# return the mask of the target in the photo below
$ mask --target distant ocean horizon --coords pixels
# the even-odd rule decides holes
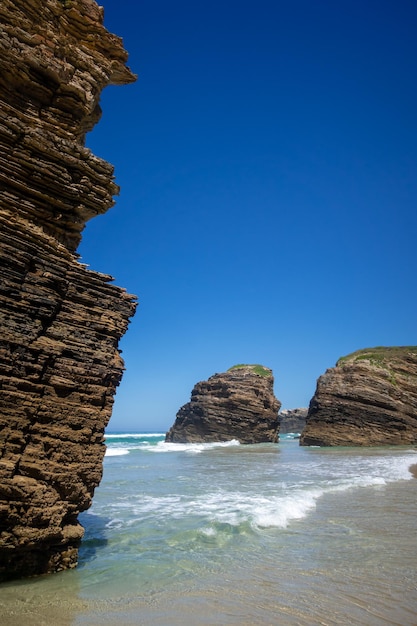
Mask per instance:
[[[417,483],[410,470],[417,462],[417,450],[412,447],[351,448],[300,448],[296,433],[281,435],[279,444],[239,445],[238,441],[206,444],[165,444],[165,433],[106,432],[106,437],[103,483],[96,489],[92,508],[79,516],[85,530],[77,569],[50,576],[8,583],[0,587],[0,610],[2,626],[134,625],[170,626],[257,625],[342,625],[375,626],[387,625],[411,626],[417,624]]]

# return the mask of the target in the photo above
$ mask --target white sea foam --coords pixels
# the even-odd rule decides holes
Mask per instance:
[[[231,440],[226,442],[200,443],[174,443],[162,441],[153,446],[151,450],[155,452],[185,452],[193,454],[198,454],[206,450],[209,450],[218,447],[223,447],[238,446],[241,444],[236,440]]]
[[[105,454],[106,457],[115,456],[120,456],[129,454],[129,450],[126,448],[107,448]]]
[[[132,515],[137,519],[156,518],[175,519],[179,520],[191,516],[199,517],[204,519],[203,533],[211,535],[211,531],[207,532],[207,522],[237,526],[247,522],[255,528],[277,527],[285,528],[291,520],[304,518],[315,507],[317,499],[324,493],[320,488],[266,497],[239,492],[234,493],[221,491],[210,493],[193,498],[174,496],[157,497],[147,496],[142,497],[140,503],[127,502],[119,503],[116,507],[119,511],[124,509],[129,511],[129,519],[125,520],[127,526]]]
[[[114,503],[114,512],[124,510],[125,524],[129,525],[133,520],[184,520],[189,517],[200,518],[204,532],[214,524],[224,524],[237,527],[243,524],[250,524],[254,530],[266,528],[285,528],[290,522],[304,518],[315,508],[318,500],[325,494],[375,486],[383,486],[387,483],[410,478],[409,466],[417,458],[415,453],[399,457],[371,457],[338,459],[336,474],[332,473],[328,457],[323,467],[318,463],[312,462],[311,473],[295,483],[290,480],[279,482],[266,490],[246,489],[229,490],[220,485],[203,493],[188,494],[184,492],[165,495],[133,494]],[[217,444],[166,444],[161,442],[159,452],[168,452],[172,449],[195,453],[201,452],[209,446],[213,448]],[[229,442],[221,446],[237,444]]]
[[[355,459],[354,465],[347,458],[343,464],[339,463],[339,472],[344,472],[346,478],[357,486],[370,486],[374,484],[383,484],[390,482],[401,480],[407,480],[411,478],[409,467],[417,457],[415,451],[410,451],[410,453],[405,452],[404,455],[396,457],[376,456],[365,456]]]

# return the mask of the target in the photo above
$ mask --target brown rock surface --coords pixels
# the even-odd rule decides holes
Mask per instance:
[[[103,434],[111,414],[113,397],[124,370],[117,345],[135,308],[134,297],[111,283],[112,277],[88,270],[74,254],[86,221],[111,207],[117,188],[113,181],[113,168],[84,147],[85,134],[100,117],[99,96],[105,85],[129,83],[135,78],[125,65],[126,55],[120,39],[108,33],[102,23],[102,11],[93,0],[2,0],[0,7],[0,405],[0,580],[73,567],[77,561],[77,548],[83,533],[76,516],[90,506],[94,490],[101,478],[104,451]]]
[[[197,383],[192,391],[190,402],[184,405],[177,414],[175,423],[166,435],[166,441],[176,443],[213,442],[237,440],[241,443],[248,444],[278,441],[279,424],[278,415],[280,404],[273,392],[273,376],[271,370],[262,366],[245,365],[232,367],[227,372],[213,375],[208,380]]]
[[[311,445],[330,446],[343,445],[347,446],[404,445],[417,444],[417,346],[410,347],[381,347],[361,350],[340,359],[334,368],[329,369],[318,380],[315,394],[310,404],[306,426],[302,433],[300,441],[301,445]]]

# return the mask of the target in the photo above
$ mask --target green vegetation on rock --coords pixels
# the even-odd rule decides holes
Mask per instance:
[[[382,366],[384,362],[394,359],[403,358],[408,354],[417,354],[417,346],[395,346],[389,347],[377,346],[379,347],[361,349],[350,354],[342,357],[337,361],[336,366],[342,366],[348,362],[354,362],[362,360],[368,360],[373,364]]]
[[[367,361],[372,365],[386,370],[389,374],[389,380],[391,384],[396,385],[397,381],[395,373],[392,368],[391,364],[405,358],[409,355],[417,355],[417,346],[396,346],[388,347],[378,346],[378,347],[362,349],[340,358],[336,363],[336,367],[342,367],[345,365],[362,361]]]
[[[256,374],[260,376],[268,377],[272,376],[272,373],[270,369],[263,366],[259,364],[237,364],[228,369],[227,371],[231,371],[237,369],[250,369]]]

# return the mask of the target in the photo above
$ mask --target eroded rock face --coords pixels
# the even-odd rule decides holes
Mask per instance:
[[[104,451],[103,434],[111,414],[114,393],[124,371],[117,345],[135,309],[135,298],[112,284],[112,277],[88,270],[74,254],[86,221],[111,207],[117,188],[113,181],[113,168],[84,147],[85,134],[99,118],[99,94],[106,85],[128,83],[135,79],[125,64],[127,56],[120,39],[108,33],[102,23],[102,11],[93,0],[2,0],[0,7],[0,359],[0,580],[74,567],[83,531],[77,520],[78,513],[90,507],[92,495],[101,478]]]
[[[285,409],[279,412],[280,426],[280,433],[300,433],[304,428],[306,423],[306,419],[308,412],[308,408],[298,408],[294,409]]]
[[[350,446],[405,445],[417,443],[417,347],[382,347],[361,350],[340,359],[334,368],[329,369],[318,380],[315,394],[310,404],[306,426],[302,433],[300,441],[301,445],[315,445],[326,446],[345,445]]]
[[[281,404],[274,395],[273,388],[274,379],[271,370],[262,366],[247,365],[232,368],[226,372],[211,376],[208,380],[197,383],[192,391],[190,402],[184,405],[177,414],[175,423],[166,435],[166,441],[176,443],[213,442],[237,440],[241,443],[248,444],[278,441],[279,424],[278,413]]]

